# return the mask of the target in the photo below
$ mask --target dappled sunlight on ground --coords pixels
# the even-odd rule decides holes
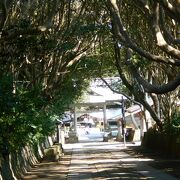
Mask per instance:
[[[136,180],[143,179],[150,179],[175,180],[175,178],[161,172],[173,172],[176,166],[167,166],[166,170],[160,171],[154,168],[156,163],[160,162],[160,159],[157,159],[157,156],[145,156],[138,150],[140,143],[133,144],[128,142],[125,147],[124,144],[120,142],[86,142],[86,143],[64,144],[64,150],[65,154],[58,163],[44,163],[37,165],[37,167],[33,168],[31,172],[27,173],[24,179],[36,180],[37,179],[50,179],[54,180],[58,179],[67,180],[108,180],[125,179],[127,180],[132,179]],[[179,161],[177,161],[176,167],[179,167]],[[152,167],[148,165],[154,166]]]
[[[122,151],[127,148],[122,143],[116,142],[105,142],[98,143],[93,142],[95,143],[83,143],[76,146],[77,145],[68,145],[66,146],[69,150],[68,146],[72,146],[74,156],[72,156],[72,159],[70,168],[69,172],[69,176],[68,176],[70,180],[74,178],[80,177],[80,179],[147,179],[147,178],[136,170],[137,164],[140,162],[144,162],[153,161],[153,159],[146,158],[146,159],[137,158],[133,158],[131,157],[127,154]],[[86,178],[84,174],[84,173],[88,174],[90,175]],[[149,176],[148,179],[150,178]]]
[[[70,165],[71,153],[67,153],[62,157],[60,162],[47,162],[41,163],[36,165],[34,169],[33,167],[29,173],[28,171],[22,179],[34,180],[45,179],[43,180],[53,179],[51,180],[60,179],[66,179],[68,171],[69,165]]]

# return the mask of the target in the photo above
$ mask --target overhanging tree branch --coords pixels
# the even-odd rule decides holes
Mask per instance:
[[[133,103],[138,105],[141,106],[141,104],[133,99],[125,93],[123,92],[118,91],[112,88],[112,86],[102,77],[100,77],[100,78],[106,85],[109,89],[115,93],[120,94],[121,94],[126,97],[129,101],[133,102]]]
[[[155,55],[150,53],[146,51],[141,48],[140,48],[131,40],[122,23],[121,16],[120,16],[117,4],[112,0],[107,0],[107,7],[109,10],[110,11],[112,20],[117,27],[116,29],[119,31],[115,32],[116,33],[116,37],[119,38],[119,39],[124,45],[125,46],[132,49],[142,56],[149,60],[157,62],[160,62],[170,64],[177,66],[180,66],[180,60],[178,59],[174,59],[166,57],[164,57],[160,55]]]
[[[129,68],[130,68],[131,72],[138,82],[138,83],[142,85],[145,91],[145,92],[149,93],[162,94],[167,93],[174,90],[179,87],[180,83],[180,74],[179,74],[174,78],[175,79],[171,81],[166,84],[160,85],[155,85],[148,82],[142,78],[135,67],[130,61],[130,59],[127,63]]]
[[[115,56],[116,66],[119,73],[120,77],[122,81],[129,90],[134,96],[136,101],[140,102],[149,112],[156,123],[160,129],[161,131],[162,129],[162,123],[161,121],[153,109],[146,101],[144,98],[144,93],[142,92],[138,92],[137,89],[136,89],[130,84],[125,76],[124,76],[122,68],[120,62],[121,57],[120,52],[120,50],[117,43],[114,38],[115,43],[114,46]]]
[[[175,1],[172,3],[171,3],[167,0],[157,0],[158,3],[161,4],[161,5],[164,9],[167,15],[173,19],[180,23],[180,2],[179,0]]]
[[[174,37],[170,31],[165,23],[165,19],[164,21],[165,15],[164,10],[162,7],[160,10],[160,20],[159,22],[161,26],[163,33],[164,37],[166,40],[168,42],[175,45],[179,45],[180,43],[180,39],[178,37]]]
[[[156,6],[154,10],[154,15],[153,28],[156,36],[157,44],[162,50],[173,57],[177,59],[180,59],[180,51],[177,49],[169,45],[165,40],[161,31],[159,24],[159,17],[160,19],[159,14],[160,14],[159,9],[159,5],[160,4],[156,3]]]

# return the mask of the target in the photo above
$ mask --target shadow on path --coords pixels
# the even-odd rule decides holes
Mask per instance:
[[[179,169],[179,161],[161,159],[158,155],[140,148],[140,146],[129,144],[128,143],[126,148],[122,143],[118,142],[91,142],[87,143],[65,144],[64,149],[65,155],[61,158],[60,162],[42,163],[38,164],[35,168],[32,168],[32,171],[26,174],[23,179],[33,180],[42,179],[51,180],[49,179],[56,180],[56,179],[63,180],[101,180],[132,179],[147,179],[170,180],[175,180],[179,179],[179,174],[174,173]],[[168,175],[171,174],[178,178]]]
[[[170,174],[179,179],[180,179],[180,159],[177,159],[169,158],[164,155],[142,147],[140,146],[133,146],[135,147],[130,147],[125,150],[124,151],[134,157],[141,158],[150,158],[155,160],[148,163],[148,164],[154,168],[161,170],[163,172]]]
[[[64,155],[59,162],[43,162],[39,164],[37,164],[33,169],[32,167],[31,172],[27,172],[23,178],[21,179],[25,180],[27,179],[30,180],[37,180],[41,179],[48,180],[63,180],[67,179],[68,171],[70,163],[71,157],[71,152],[67,151]]]

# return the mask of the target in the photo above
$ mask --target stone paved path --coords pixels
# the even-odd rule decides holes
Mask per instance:
[[[43,163],[32,169],[32,172],[28,173],[23,179],[35,179],[33,180],[42,179],[47,179],[72,180],[101,180],[99,179],[105,180],[128,179],[146,179],[169,180],[176,180],[178,179],[168,174],[156,169],[148,165],[155,161],[149,158],[141,157],[134,156],[126,153],[126,149],[122,143],[116,142],[110,142],[106,143],[104,142],[100,142],[94,143],[92,142],[90,143],[67,144],[64,146],[65,150],[65,154],[59,163]]]

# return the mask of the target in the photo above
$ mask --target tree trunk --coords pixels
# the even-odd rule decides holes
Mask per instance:
[[[8,154],[6,156],[5,154],[3,161],[2,159],[1,167],[2,165],[1,169],[2,173],[1,171],[2,177],[2,179],[7,180],[17,180],[17,179],[14,174],[12,167],[11,160],[11,156],[12,155]]]

